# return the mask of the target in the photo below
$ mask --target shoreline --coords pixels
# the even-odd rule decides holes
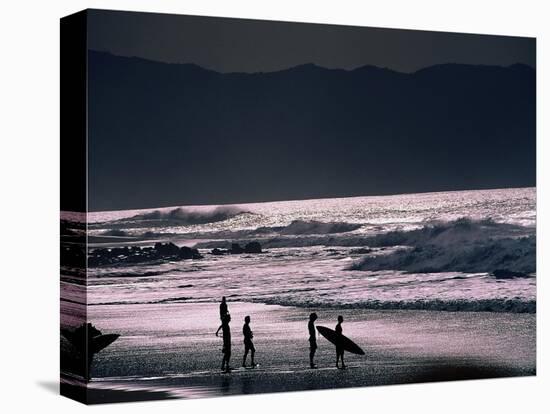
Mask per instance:
[[[333,327],[338,313],[344,316],[344,334],[364,349],[367,354],[363,357],[345,353],[347,370],[335,370],[335,347],[322,337],[317,338],[319,347],[315,358],[319,369],[308,369],[308,354],[307,317],[313,309],[230,301],[233,353],[230,365],[234,368],[241,366],[243,347],[241,328],[244,315],[251,315],[258,369],[239,368],[228,374],[221,373],[221,340],[213,335],[219,323],[217,303],[184,303],[137,305],[100,305],[89,308],[89,320],[106,333],[121,333],[119,340],[96,356],[92,369],[92,380],[87,391],[91,402],[97,396],[109,395],[109,401],[124,400],[133,392],[141,392],[144,399],[193,398],[255,393],[296,391],[350,387],[536,375],[536,314],[394,310],[314,309],[320,316],[315,325]]]

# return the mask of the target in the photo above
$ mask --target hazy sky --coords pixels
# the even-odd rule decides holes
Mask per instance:
[[[314,63],[324,67],[350,69],[365,65],[375,65],[405,72],[411,72],[437,63],[457,63],[503,65],[522,63],[535,66],[536,43],[533,38],[369,28],[359,27],[281,22],[159,14],[89,10],[89,49],[107,52],[123,56],[135,56],[170,63],[192,63],[221,72],[249,72],[274,71],[306,63]]]

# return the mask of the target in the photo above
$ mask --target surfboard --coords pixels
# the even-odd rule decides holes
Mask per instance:
[[[320,334],[330,342],[335,345],[341,345],[345,351],[355,354],[360,355],[365,355],[364,351],[356,344],[351,340],[345,336],[337,333],[333,330],[329,328],[322,326],[317,326],[316,328]]]
[[[96,353],[100,351],[112,343],[117,339],[118,339],[120,335],[116,334],[102,334],[104,335],[99,335],[92,338],[91,343],[91,352]]]

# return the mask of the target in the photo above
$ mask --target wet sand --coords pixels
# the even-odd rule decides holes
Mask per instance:
[[[232,341],[232,373],[221,373],[221,339],[213,335],[219,324],[218,303],[184,303],[137,305],[102,305],[88,307],[88,319],[105,333],[118,333],[122,336],[112,345],[97,355],[92,368],[92,379],[88,394],[89,402],[107,402],[171,398],[191,398],[266,392],[295,391],[379,385],[536,375],[536,315],[507,313],[416,311],[373,311],[353,309],[313,309],[230,302]],[[309,369],[307,319],[312,310],[320,316],[315,324],[334,328],[338,314],[344,316],[344,333],[364,349],[366,356],[346,354],[347,370],[336,370],[334,346],[319,336],[316,358],[318,369]],[[240,369],[244,348],[242,337],[243,318],[251,315],[258,368]],[[78,380],[64,377],[65,390],[78,390]]]

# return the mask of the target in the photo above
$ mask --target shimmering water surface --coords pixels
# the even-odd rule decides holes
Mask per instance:
[[[218,301],[223,294],[233,300],[285,305],[331,307],[440,309],[451,310],[533,311],[536,298],[535,264],[522,264],[522,270],[528,269],[526,277],[498,279],[491,275],[492,268],[534,259],[534,239],[536,215],[536,190],[532,188],[470,191],[260,203],[225,206],[187,206],[156,209],[90,213],[88,218],[91,247],[137,244],[148,246],[159,240],[198,247],[204,258],[200,260],[92,268],[88,275],[88,301],[89,305],[108,304],[180,303]],[[376,270],[360,265],[365,258],[394,254],[398,249],[415,249],[425,251],[437,248],[454,255],[438,268],[430,261],[431,271],[411,272],[400,260]],[[232,243],[244,243],[259,240],[265,253],[216,256],[209,254],[213,247],[227,247]],[[468,267],[472,253],[461,249],[471,245],[476,251],[474,271],[454,270]],[[439,226],[440,231],[417,237],[409,236],[431,226]],[[532,246],[515,245],[517,241],[531,236]],[[497,254],[504,256],[502,264],[489,261]],[[399,236],[397,244],[383,238],[388,235]],[[507,239],[507,244],[495,244],[495,240]]]

